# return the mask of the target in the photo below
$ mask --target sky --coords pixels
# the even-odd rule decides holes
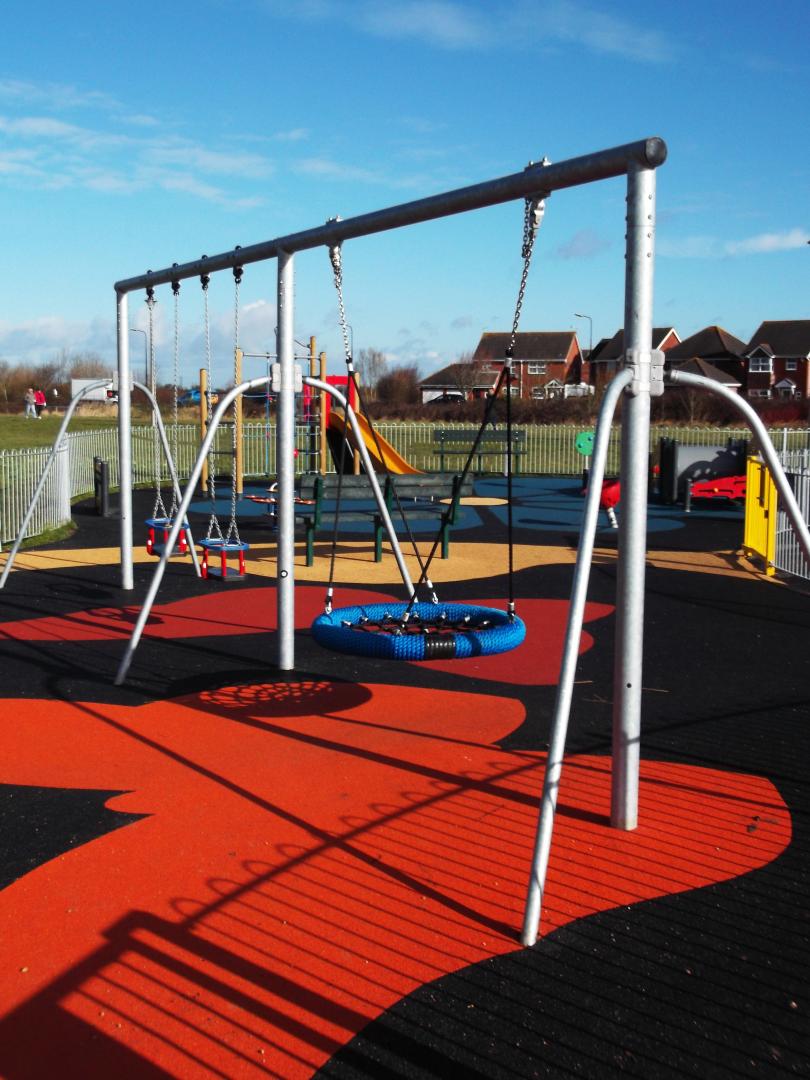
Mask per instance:
[[[668,161],[658,170],[654,323],[674,326],[682,338],[715,323],[747,342],[763,319],[810,318],[810,141],[806,136],[810,4],[805,0],[772,0],[767,6],[717,0],[651,4],[633,0],[207,0],[125,8],[104,3],[6,0],[0,53],[0,360],[34,363],[90,351],[115,364],[115,281],[320,225],[520,171],[544,156],[555,162],[656,135],[667,141]],[[511,329],[521,269],[522,203],[516,202],[352,241],[343,245],[344,301],[353,349],[381,349],[392,367],[413,363],[426,376],[475,348],[482,332]],[[523,331],[576,329],[583,349],[616,332],[623,319],[625,182],[615,179],[552,194],[536,244],[521,321]],[[343,366],[337,299],[325,248],[295,258],[295,336],[302,343],[314,335],[333,372]],[[276,265],[273,261],[247,266],[240,291],[239,344],[246,352],[274,353]],[[209,298],[215,383],[228,383],[233,355],[234,291],[231,273],[213,275]],[[202,289],[188,280],[179,299],[180,383],[192,385],[205,361]],[[154,314],[155,353],[162,382],[172,380],[175,305],[169,288],[161,288]],[[143,296],[130,295],[130,326],[148,327]],[[147,336],[130,335],[136,374]],[[263,361],[246,361],[246,376],[264,374]]]

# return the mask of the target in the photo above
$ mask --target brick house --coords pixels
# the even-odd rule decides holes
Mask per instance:
[[[618,372],[624,352],[624,332],[621,328],[610,338],[603,338],[594,348],[592,354],[589,358],[591,383],[598,389],[602,389]],[[680,338],[673,327],[655,327],[652,333],[652,347],[667,352],[680,343]]]
[[[589,371],[581,351],[575,331],[555,332],[524,332],[516,335],[513,359],[514,381],[512,395],[525,400],[539,400],[588,393]],[[469,400],[484,397],[491,389],[503,365],[505,354],[511,335],[507,332],[484,332],[470,361],[452,364],[421,381],[422,403],[432,400],[454,398]]]
[[[515,343],[513,361],[515,380],[513,395],[524,400],[541,400],[554,397],[568,396],[574,389],[589,382],[589,367],[583,357],[575,331],[517,333]],[[511,334],[502,332],[484,332],[473,355],[473,363],[486,367],[491,375],[493,382],[501,368]]]
[[[751,398],[810,399],[810,320],[763,321],[743,350],[746,367],[746,394]]]
[[[719,326],[713,325],[701,330],[666,350],[666,367],[675,367],[711,378],[739,391],[746,383],[745,343]]]

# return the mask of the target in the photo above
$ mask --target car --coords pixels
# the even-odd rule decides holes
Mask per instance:
[[[465,401],[464,395],[458,393],[443,393],[436,397],[430,399],[422,404],[425,406],[439,406],[455,404],[456,405],[463,405]]]
[[[199,406],[201,398],[201,392],[199,388],[186,391],[178,397],[178,406],[182,407]],[[210,401],[212,405],[217,403],[219,399],[219,393],[215,391],[210,394]]]

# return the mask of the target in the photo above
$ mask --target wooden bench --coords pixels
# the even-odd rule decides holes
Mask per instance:
[[[461,498],[472,494],[472,480],[468,477],[462,486],[459,475],[417,474],[391,477],[378,477],[386,506],[396,529],[397,523],[397,496],[406,516],[435,518],[440,526],[441,558],[449,558],[450,528],[457,523]],[[295,518],[304,527],[306,544],[306,565],[313,565],[315,536],[327,524],[334,526],[339,478],[337,474],[307,475],[299,478]],[[381,562],[383,543],[386,533],[383,520],[376,503],[369,479],[366,475],[343,475],[339,521],[372,523],[374,531],[374,557],[376,562]]]
[[[439,455],[441,473],[445,472],[445,462],[447,457],[467,458],[480,429],[439,429],[433,451]],[[483,472],[483,462],[486,457],[497,456],[503,462],[503,472],[506,468],[507,432],[505,427],[487,427],[483,434],[476,450],[477,472]],[[521,429],[512,428],[511,447],[515,472],[519,471],[520,458],[526,453],[525,444],[525,432]]]

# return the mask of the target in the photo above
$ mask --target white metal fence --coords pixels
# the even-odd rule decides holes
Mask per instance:
[[[0,453],[0,541],[5,542],[13,540],[16,536],[51,452],[51,447],[25,450],[11,450]],[[34,536],[67,523],[71,520],[70,487],[70,453],[68,443],[64,440],[57,452],[50,472],[30,522],[27,535]]]
[[[69,501],[94,492],[93,459],[98,456],[108,463],[110,483],[114,488],[119,482],[117,431],[113,428],[70,433],[42,496],[27,534],[31,537],[70,521]],[[44,448],[0,452],[0,542],[13,541],[50,451]],[[524,452],[519,461],[520,472],[543,475],[580,475],[585,461],[574,447],[575,436],[584,428],[580,425],[521,425]],[[472,424],[431,422],[382,422],[377,425],[380,435],[416,468],[426,471],[439,470],[438,429],[473,428]],[[275,423],[245,423],[243,431],[244,476],[249,480],[276,475],[276,434]],[[660,437],[670,437],[685,445],[724,445],[728,439],[751,439],[748,429],[721,429],[711,426],[686,428],[656,425],[651,428],[650,449],[656,455]],[[154,484],[156,459],[163,485],[170,479],[161,453],[155,458],[155,429],[150,425],[133,425],[133,468],[135,484]],[[774,441],[788,468],[807,469],[810,456],[810,431],[805,429],[774,432]],[[200,437],[197,425],[181,425],[168,433],[181,480],[188,476],[196,456]],[[301,424],[296,431],[296,472],[315,470],[319,465],[317,448],[311,429]],[[618,473],[621,431],[617,425],[611,433],[607,465],[608,475]],[[216,447],[226,455],[219,459],[227,464],[217,471],[229,472],[228,453],[232,446],[232,428],[228,424],[220,430]],[[489,458],[493,472],[498,464]]]
[[[810,581],[810,571],[803,552],[797,540],[787,514],[780,506],[777,512],[774,564],[777,569],[794,576]],[[806,466],[800,470],[786,466],[787,476],[805,521],[810,525],[810,468]]]

